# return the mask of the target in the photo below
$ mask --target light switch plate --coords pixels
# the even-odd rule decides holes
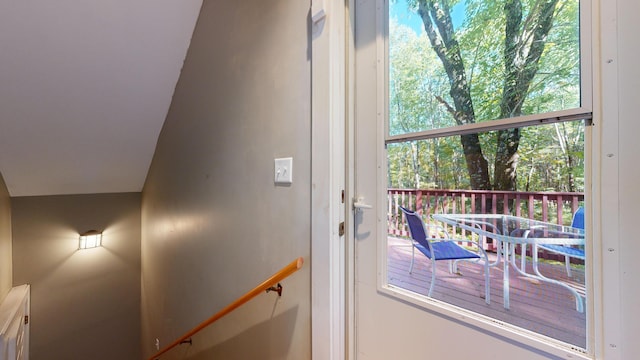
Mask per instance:
[[[275,165],[274,169],[275,177],[275,184],[280,185],[288,185],[292,184],[292,156],[287,158],[279,158],[275,159],[274,163]]]

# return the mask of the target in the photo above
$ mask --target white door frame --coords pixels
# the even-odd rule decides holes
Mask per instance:
[[[346,47],[347,7],[344,0],[312,0],[310,16],[311,24],[311,140],[311,265],[312,359],[351,359],[349,333],[353,323],[347,313],[347,299],[352,291],[347,280],[351,273],[347,268],[349,261],[347,239],[351,237],[339,234],[340,224],[344,222],[350,202],[345,186],[345,132],[347,108],[347,60]]]

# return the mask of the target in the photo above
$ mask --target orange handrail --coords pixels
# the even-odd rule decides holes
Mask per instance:
[[[303,264],[303,258],[299,257],[273,275],[269,278],[253,289],[237,299],[215,314],[195,327],[148,359],[151,360],[157,360],[160,356],[191,337],[198,332],[206,327],[229,313],[259,294],[271,288],[272,286],[301,268]]]

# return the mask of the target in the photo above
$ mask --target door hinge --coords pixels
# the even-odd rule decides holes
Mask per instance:
[[[343,236],[345,233],[345,223],[344,221],[339,224],[339,236]]]
[[[29,316],[27,315],[25,315],[24,319],[24,323],[25,325],[29,323]]]

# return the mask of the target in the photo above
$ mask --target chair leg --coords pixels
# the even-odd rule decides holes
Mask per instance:
[[[544,277],[540,272],[538,266],[538,250],[537,246],[534,245],[532,249],[532,261],[533,269],[535,274],[540,277]]]
[[[429,297],[432,297],[432,292],[435,284],[436,278],[436,261],[432,259],[431,258],[432,266],[432,277],[430,286],[428,294]]]
[[[533,255],[533,269],[535,274],[540,277],[546,279],[545,281],[554,283],[560,285],[564,287],[568,290],[574,295],[576,302],[576,310],[581,313],[584,312],[584,304],[581,295],[574,289],[565,283],[556,280],[550,279],[541,274],[537,265],[538,263],[538,254],[537,247],[533,245],[532,257]]]
[[[485,302],[490,305],[490,277],[488,259],[485,264]]]
[[[569,256],[565,256],[565,263],[567,275],[569,277],[571,277],[571,273],[570,258]]]
[[[496,240],[496,260],[488,265],[491,266],[491,267],[499,265],[501,263],[502,255],[502,243],[498,240]]]
[[[411,259],[409,273],[412,273],[413,266],[414,264],[415,251],[415,247],[412,243],[412,257]]]

